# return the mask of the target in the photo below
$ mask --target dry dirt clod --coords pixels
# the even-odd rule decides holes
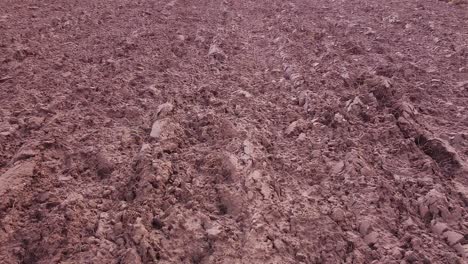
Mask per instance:
[[[438,222],[434,224],[431,227],[432,232],[433,232],[438,235],[444,234],[442,233],[447,230],[449,229],[448,225],[442,222]]]
[[[17,125],[11,125],[7,123],[0,123],[0,136],[6,136],[4,137],[11,135],[15,133],[15,131],[20,127]]]
[[[17,161],[24,160],[35,156],[40,153],[39,152],[39,151],[34,148],[36,147],[29,145],[25,145],[27,146],[23,146],[15,155],[11,161],[11,163],[13,163]]]
[[[417,253],[413,251],[406,251],[405,254],[405,260],[411,263],[413,263],[417,261],[418,261],[419,258]]]
[[[339,222],[344,221],[345,219],[345,213],[341,208],[337,208],[333,210],[331,217],[334,221]]]
[[[289,136],[296,135],[297,135],[305,130],[307,126],[306,122],[302,119],[297,119],[299,120],[294,121],[288,125],[288,126],[285,130],[285,135]]]
[[[402,258],[403,256],[402,251],[403,253],[403,249],[399,247],[395,247],[390,250],[391,255],[394,259],[398,259],[397,260]]]
[[[156,159],[152,161],[152,166],[154,169],[156,173],[156,180],[161,184],[165,184],[170,178],[173,173],[172,167],[172,163],[169,161],[157,159]]]
[[[243,145],[243,149],[244,153],[248,155],[250,157],[252,157],[254,154],[254,147],[253,143],[248,140],[244,140]]]
[[[446,239],[449,244],[450,245],[452,246],[458,243],[464,239],[464,236],[461,234],[457,232],[453,231],[448,231],[444,233],[443,232],[443,237]]]
[[[298,121],[295,121],[293,122],[289,125],[285,131],[285,134],[288,135],[292,134],[296,129],[298,125]]]
[[[159,105],[157,109],[157,113],[156,114],[157,118],[163,118],[165,117],[174,110],[174,105],[172,103],[166,102],[166,103]]]
[[[429,209],[427,205],[421,203],[419,206],[419,213],[422,218],[426,218],[429,213]]]
[[[68,78],[73,74],[70,72],[64,72],[66,73],[62,73],[62,77],[64,78]]]
[[[38,194],[35,199],[38,203],[42,203],[46,202],[49,198],[50,197],[50,193],[48,192],[45,192]]]
[[[306,138],[306,134],[304,133],[300,133],[297,139],[296,140],[300,142],[304,141]]]
[[[155,121],[152,126],[151,132],[150,133],[150,137],[155,139],[166,144],[162,145],[162,151],[170,151],[177,147],[177,141],[180,141],[183,134],[182,128],[179,124],[175,122],[171,122],[170,119],[161,119]]]
[[[205,230],[207,234],[208,237],[214,239],[212,238],[216,238],[222,233],[222,229],[220,225],[216,223],[209,223],[205,224]]]
[[[166,121],[164,120],[158,120],[153,123],[150,135],[150,137],[155,138],[157,138],[156,139],[160,137],[164,127],[166,125]]]
[[[177,38],[179,41],[184,42],[186,40],[186,36],[182,35],[183,34],[179,34],[178,33]]]
[[[121,258],[120,263],[125,264],[141,264],[142,262],[141,258],[137,252],[134,248],[128,248],[124,253]]]
[[[457,181],[453,181],[454,187],[455,187],[455,191],[460,195],[463,200],[466,206],[467,204],[468,206],[468,186],[464,185],[461,183]]]
[[[280,252],[284,251],[286,248],[286,244],[283,242],[284,241],[278,238],[276,238],[275,240],[274,238],[273,244],[275,248],[276,249]]]
[[[371,228],[371,223],[367,220],[363,220],[359,225],[359,231],[362,236],[366,236],[372,229]]]
[[[463,258],[466,258],[468,255],[468,244],[463,245],[460,243],[458,243],[452,246],[456,250],[457,254]]]
[[[331,175],[337,175],[343,171],[345,167],[345,162],[341,160],[341,161],[331,163],[331,167],[330,172]]]
[[[27,120],[27,124],[28,128],[33,129],[39,129],[42,125],[44,122],[45,118],[41,117],[32,117]]]
[[[307,261],[307,256],[306,254],[302,252],[298,252],[297,254],[296,252],[296,259],[300,261],[304,261],[303,262]]]
[[[364,106],[364,105],[359,96],[356,96],[352,101],[350,100],[347,102],[346,107],[347,112],[356,111],[360,111],[358,110]]]
[[[246,98],[251,98],[252,96],[252,94],[244,90],[239,90],[236,92],[240,95],[245,97]]]
[[[9,189],[21,189],[25,183],[26,183],[32,179],[30,178],[34,175],[34,171],[36,164],[34,161],[29,161],[21,163],[15,165],[0,176],[0,195],[2,195]]]
[[[308,95],[307,91],[302,91],[301,93],[300,91],[298,98],[298,102],[299,106],[304,106],[306,103],[308,99]]]
[[[208,56],[210,56],[219,61],[224,61],[227,57],[225,53],[219,48],[217,44],[213,43],[210,47],[209,49]]]
[[[378,242],[378,240],[379,234],[377,232],[373,231],[372,232],[365,236],[364,239],[365,243],[370,246],[371,246]]]
[[[410,217],[402,223],[404,228],[406,229],[410,229],[416,227],[416,225],[411,217]]]

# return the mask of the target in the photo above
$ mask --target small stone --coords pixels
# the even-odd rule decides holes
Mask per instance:
[[[162,120],[158,120],[153,123],[152,128],[150,135],[150,137],[155,138],[159,138],[161,135],[163,128],[166,124],[166,121]]]
[[[431,226],[431,231],[436,234],[439,235],[441,235],[444,231],[448,230],[448,225],[442,222],[437,222],[437,223]]]
[[[166,102],[166,103],[159,105],[157,109],[157,113],[156,114],[157,118],[162,118],[166,116],[171,112],[172,112],[174,108],[173,104]]]
[[[464,236],[461,234],[457,232],[453,231],[448,231],[443,234],[444,237],[447,241],[450,246],[454,245],[458,243],[462,240],[463,240]]]
[[[334,221],[340,222],[344,220],[345,218],[345,212],[341,209],[339,208],[337,208],[333,210],[331,217]]]
[[[378,236],[379,236],[377,232],[374,231],[370,233],[364,237],[364,240],[367,245],[371,246],[378,242]]]

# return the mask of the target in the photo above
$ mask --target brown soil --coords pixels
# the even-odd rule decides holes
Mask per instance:
[[[0,0],[0,263],[234,263],[466,263],[468,252],[468,8],[467,1],[407,0],[292,0],[198,1],[104,0],[56,1]]]

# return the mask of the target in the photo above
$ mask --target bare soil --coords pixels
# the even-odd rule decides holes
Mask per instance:
[[[243,1],[185,0],[100,0],[60,1],[0,0],[0,263],[118,263],[123,264],[156,263],[467,263],[468,245],[468,1],[406,0],[247,0]]]

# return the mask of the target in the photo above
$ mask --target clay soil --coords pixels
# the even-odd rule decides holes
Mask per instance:
[[[467,263],[468,247],[468,6],[466,1],[404,0],[224,0],[100,0],[60,1],[0,0],[0,263],[112,263],[116,264],[167,263]]]

